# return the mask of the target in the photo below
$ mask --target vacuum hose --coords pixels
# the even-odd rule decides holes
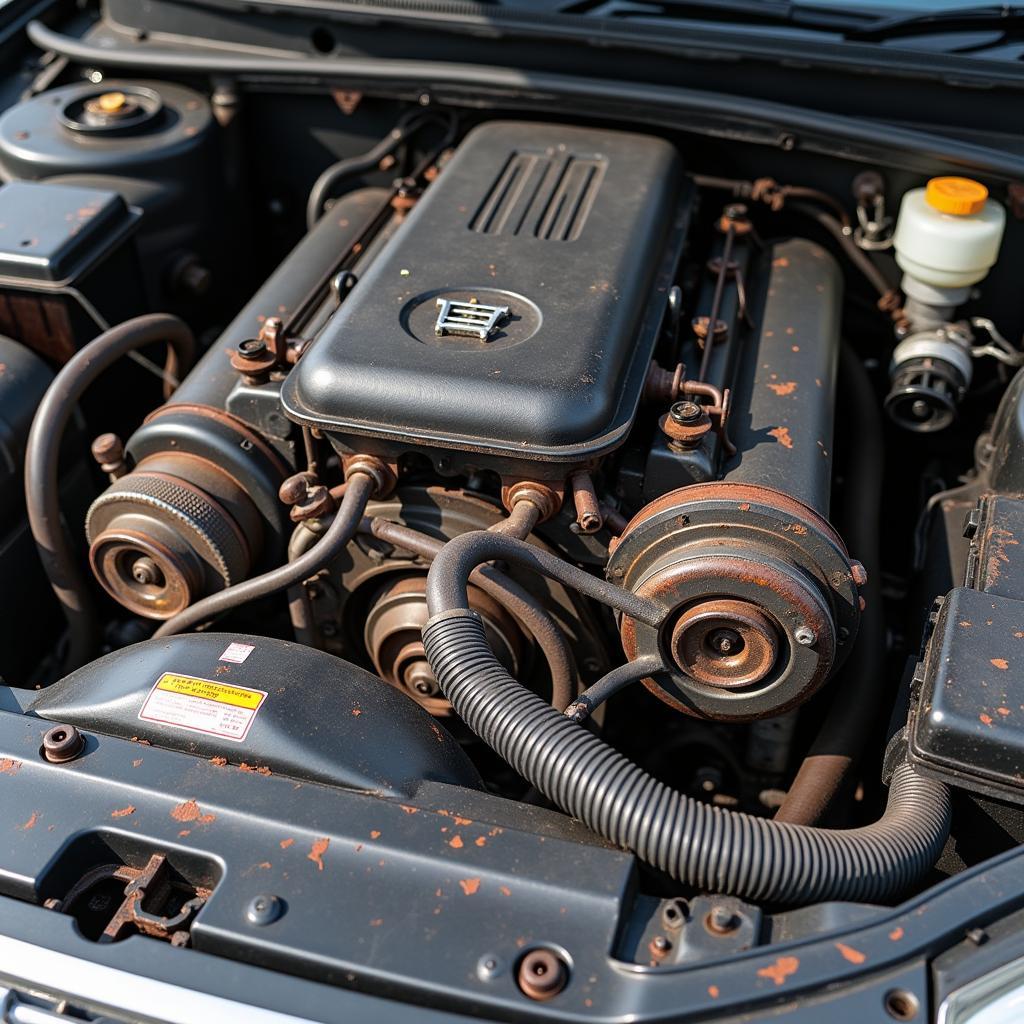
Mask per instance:
[[[426,655],[444,695],[470,728],[560,809],[672,877],[705,890],[781,903],[805,903],[827,900],[879,901],[903,891],[936,861],[949,830],[950,804],[947,786],[917,775],[909,765],[901,764],[893,775],[887,806],[879,822],[844,832],[780,823],[701,803],[657,781],[593,735],[519,685],[490,652],[480,618],[467,607],[466,580],[474,565],[495,558],[527,564],[552,577],[577,581],[581,571],[565,563],[540,562],[527,545],[508,537],[477,533],[455,538],[434,560],[428,576],[427,602],[432,616],[422,631]],[[591,577],[586,591],[614,606],[637,600],[635,596]]]

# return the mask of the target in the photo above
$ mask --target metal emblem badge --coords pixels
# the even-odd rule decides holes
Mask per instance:
[[[436,302],[438,313],[434,329],[437,336],[454,335],[475,337],[482,341],[487,341],[492,333],[508,315],[510,309],[506,306],[496,306],[438,298]]]

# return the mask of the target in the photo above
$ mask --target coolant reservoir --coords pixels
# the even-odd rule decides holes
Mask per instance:
[[[1005,224],[1005,212],[1002,206],[988,197],[988,190],[981,183],[962,177],[931,178],[926,187],[909,190],[903,196],[894,237],[897,262],[904,272],[923,284],[942,289],[966,288],[982,280],[996,260]]]

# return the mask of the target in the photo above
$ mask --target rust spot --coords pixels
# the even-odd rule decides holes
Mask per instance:
[[[351,712],[352,716],[357,717],[361,715],[362,713],[361,709],[357,707],[358,708],[353,708]]]
[[[120,818],[129,816],[135,813],[136,807],[132,805],[125,806],[126,807],[112,811],[110,816],[113,818]]]
[[[897,927],[891,931],[888,936],[891,941],[898,941],[902,939],[905,933],[903,927]]]
[[[991,716],[985,713],[979,714],[979,720],[984,724],[988,726],[993,725],[993,720]]]
[[[454,815],[454,821],[456,825],[463,826],[471,825],[473,823],[471,819],[461,817],[457,815]]]
[[[132,766],[135,768],[139,767],[143,762],[143,758],[132,759]]]
[[[793,441],[788,428],[784,426],[780,426],[768,431],[768,435],[774,438],[787,449],[793,449]]]
[[[749,503],[743,503],[738,504],[738,509],[741,511],[749,511],[751,507]]]
[[[801,536],[807,535],[808,531],[807,527],[796,523],[789,523],[784,528],[784,532],[791,532]]]
[[[151,741],[137,736],[132,736],[130,739],[131,742],[139,743],[137,744],[148,746],[152,745]]]
[[[971,628],[973,624],[968,620],[962,620],[957,624],[964,628]]]
[[[209,813],[205,814],[202,813],[197,803],[193,798],[178,805],[170,812],[170,816],[175,820],[183,823],[192,822],[197,822],[201,824],[209,824],[215,820],[215,816]]]
[[[709,996],[716,999],[719,997],[720,991],[717,985],[710,985],[707,989]]]
[[[380,830],[371,830],[370,834],[370,838],[375,840],[379,838],[381,834]]]
[[[1011,714],[1009,707],[1001,706],[996,708],[998,715],[1005,717]]]
[[[183,829],[178,832],[178,837],[188,837],[191,833],[191,829]]]
[[[377,918],[375,919],[371,919],[369,922],[370,927],[379,927],[383,922],[383,918]]]
[[[34,810],[28,819],[28,820],[17,827],[21,830],[30,830],[36,826],[40,816],[40,812]]]
[[[998,658],[994,658],[989,661],[995,668],[1006,671],[1009,668],[1007,659]]]
[[[22,765],[21,761],[16,760],[9,758],[4,758],[0,760],[0,774],[5,774],[14,775],[19,771]]]
[[[444,742],[444,736],[437,724],[431,721],[430,726],[437,742],[443,744]]]
[[[1024,631],[1017,631],[1013,633],[1014,637],[1020,639],[1020,638],[1024,638]]]
[[[401,809],[407,814],[414,814],[419,812],[419,808],[413,806],[407,805],[400,805]]]
[[[290,847],[294,844],[294,839],[289,837],[280,841],[279,845],[281,849],[286,849]]]
[[[796,345],[792,345],[791,347],[791,351],[797,354],[800,350],[800,346]]]
[[[505,885],[501,885],[499,888],[499,892],[504,896],[508,897],[511,896],[511,891],[509,887]]]
[[[788,258],[784,257],[776,257],[772,262],[772,266],[775,268],[785,268],[789,266],[789,262]]]
[[[329,846],[330,841],[329,838],[322,837],[315,840],[312,845],[311,852],[307,854],[307,858],[316,864],[319,871],[324,871],[323,856]]]
[[[474,842],[476,846],[481,847],[485,846],[487,841],[485,837],[481,836],[475,839]]]
[[[840,942],[836,942],[835,946],[844,959],[853,964],[863,964],[867,958],[864,953],[852,947]]]
[[[767,385],[777,396],[782,397],[788,396],[796,391],[798,387],[797,381],[787,381],[779,383],[770,383]]]
[[[480,884],[480,878],[459,879],[459,884],[465,895],[472,895],[478,892]]]
[[[449,842],[450,846],[455,849],[461,849],[464,844],[462,839],[457,833]]]
[[[778,957],[775,963],[757,970],[758,976],[770,979],[778,986],[782,985],[788,977],[796,973],[800,963],[798,958],[791,956]]]
[[[222,756],[216,756],[210,759],[210,763],[216,766],[223,766],[227,765],[227,758]]]

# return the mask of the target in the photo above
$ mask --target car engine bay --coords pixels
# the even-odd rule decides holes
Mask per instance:
[[[247,97],[189,76],[82,75],[71,67],[0,112],[0,795],[0,890],[98,945],[158,941],[360,992],[500,1019],[669,1018],[685,970],[713,965],[685,998],[705,1013],[735,997],[773,999],[896,954],[918,911],[959,877],[1015,852],[1024,838],[1024,475],[1024,326],[1018,286],[1024,199],[1001,179],[922,157],[918,168],[713,139],[592,114],[463,108],[432,98],[272,88]],[[917,1000],[894,973],[881,982],[888,1019],[915,1020]],[[874,929],[870,943],[831,939],[850,928]],[[826,939],[800,957],[779,950]]]

